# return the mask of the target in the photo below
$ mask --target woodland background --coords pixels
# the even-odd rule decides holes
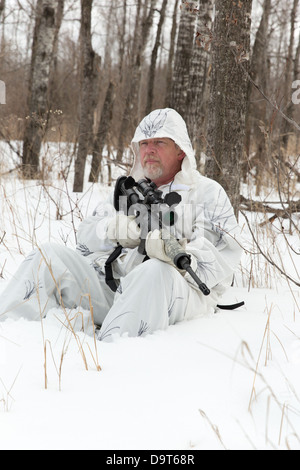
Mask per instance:
[[[268,206],[256,203],[240,195],[241,182],[247,183],[249,177],[254,178],[257,196],[265,184],[279,188],[281,204],[275,215],[288,216],[299,209],[299,201],[292,184],[299,179],[300,65],[299,0],[124,0],[0,0],[0,80],[6,84],[6,104],[0,106],[0,137],[14,147],[19,162],[15,169],[28,179],[44,178],[48,168],[40,158],[41,142],[69,142],[73,144],[69,165],[75,162],[74,191],[82,192],[87,154],[94,156],[89,178],[91,182],[101,179],[104,154],[108,165],[113,162],[125,169],[132,163],[128,148],[135,128],[141,118],[153,109],[169,106],[176,109],[186,119],[191,139],[196,150],[199,169],[205,174],[216,179],[225,187],[237,213],[240,208],[267,210]],[[22,147],[13,146],[15,141],[23,142]]]

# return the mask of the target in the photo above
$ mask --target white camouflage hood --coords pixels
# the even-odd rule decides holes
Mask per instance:
[[[183,150],[186,155],[182,163],[182,170],[175,176],[175,181],[179,183],[185,183],[195,181],[196,177],[200,177],[196,167],[196,163],[194,151],[190,140],[185,122],[179,113],[170,108],[166,108],[153,111],[143,119],[137,128],[131,143],[135,159],[131,175],[136,181],[144,177],[143,171],[140,160],[139,147],[139,142],[146,139],[161,138],[170,138]]]

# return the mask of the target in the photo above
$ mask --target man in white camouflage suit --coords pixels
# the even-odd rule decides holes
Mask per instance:
[[[166,254],[162,232],[158,229],[148,232],[145,243],[148,260],[138,250],[141,240],[141,229],[134,217],[115,210],[112,195],[109,201],[101,202],[92,215],[82,222],[79,228],[77,252],[60,245],[46,244],[37,249],[24,261],[0,298],[0,320],[23,317],[33,321],[42,318],[54,307],[62,305],[69,310],[79,305],[88,310],[92,302],[95,324],[101,326],[98,339],[109,342],[119,335],[141,336],[167,327],[172,324],[214,311],[224,290],[230,285],[242,251],[236,238],[239,228],[230,202],[223,188],[216,182],[203,176],[197,171],[195,157],[184,120],[175,110],[167,108],[154,111],[144,118],[136,130],[132,143],[135,160],[131,174],[136,181],[146,177],[155,183],[164,195],[174,190],[182,197],[175,209],[177,223],[170,229],[183,246],[191,261],[191,267],[198,276],[210,288],[210,295],[205,296],[189,273],[176,268],[172,261]],[[113,292],[105,282],[105,262],[118,245],[123,247],[119,257],[112,264],[113,273],[118,285],[117,292]]]

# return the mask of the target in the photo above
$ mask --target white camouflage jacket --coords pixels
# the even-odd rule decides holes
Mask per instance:
[[[219,297],[232,282],[233,275],[239,263],[242,251],[241,247],[237,239],[240,231],[230,202],[223,188],[216,182],[201,175],[196,169],[196,160],[184,121],[176,111],[168,108],[154,111],[143,120],[136,130],[132,143],[132,147],[135,157],[135,161],[131,175],[137,180],[144,177],[140,163],[138,148],[139,141],[149,138],[170,137],[185,152],[186,156],[183,161],[181,170],[175,177],[174,181],[169,184],[158,188],[165,194],[171,191],[176,191],[182,198],[180,204],[176,207],[177,221],[172,229],[174,235],[179,239],[185,238],[187,242],[186,251],[192,256],[192,267],[202,281],[210,288],[216,305]],[[89,258],[91,262],[100,275],[104,275],[104,264],[110,254],[116,248],[106,236],[108,223],[114,216],[116,212],[113,206],[113,193],[108,201],[99,204],[92,216],[83,221],[79,228],[78,235],[78,251]],[[133,249],[124,249],[121,255],[113,264],[115,278],[124,276],[144,260],[144,256],[138,253],[138,248]],[[186,273],[185,278],[193,288],[199,289],[192,278]]]

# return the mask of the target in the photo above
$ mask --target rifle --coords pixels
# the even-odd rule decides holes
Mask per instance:
[[[170,233],[166,228],[172,226],[176,221],[176,214],[173,209],[181,202],[181,196],[175,192],[170,192],[164,198],[162,192],[157,187],[154,182],[148,179],[142,179],[137,182],[131,177],[120,177],[117,181],[114,194],[114,206],[117,211],[122,210],[127,215],[131,212],[136,212],[136,221],[139,225],[141,229],[141,242],[138,249],[139,253],[147,255],[145,248],[145,242],[148,233],[156,228],[162,230],[162,238],[164,242],[166,254],[178,269],[187,271],[197,284],[204,295],[209,295],[210,291],[193,270],[191,266],[191,256],[185,252],[183,248],[177,240]],[[108,277],[107,282],[112,289],[112,275],[111,264],[121,253],[122,247],[118,246],[106,263]]]

